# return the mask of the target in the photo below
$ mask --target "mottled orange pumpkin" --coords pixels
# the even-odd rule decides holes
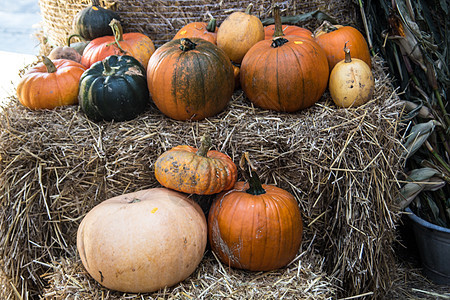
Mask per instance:
[[[70,105],[78,103],[78,87],[81,76],[86,69],[83,65],[72,60],[64,59],[59,59],[52,61],[46,57],[42,57],[44,61],[29,69],[26,73],[20,80],[17,86],[17,95],[20,102],[25,106],[31,109],[52,109],[61,106]]]
[[[88,68],[94,63],[102,60],[111,55],[127,55],[135,57],[146,69],[150,56],[155,52],[155,47],[151,39],[147,36],[141,33],[136,32],[126,33],[124,35],[120,22],[115,19],[113,19],[109,25],[113,28],[114,36],[105,36],[94,39],[85,48],[81,59],[81,63]]]
[[[313,34],[311,31],[305,28],[293,25],[282,25],[282,30],[284,35],[291,35],[298,36],[311,39],[313,40],[314,39]],[[275,32],[275,25],[273,24],[264,27],[265,35],[265,39],[272,39]]]
[[[325,20],[324,23],[315,31],[314,36],[316,41],[326,53],[329,66],[329,72],[331,72],[333,68],[337,63],[345,58],[345,54],[342,50],[342,46],[347,42],[347,47],[351,52],[353,58],[357,58],[363,60],[371,68],[371,57],[367,43],[363,35],[355,28],[350,26],[334,25]]]
[[[176,34],[173,39],[190,38],[202,38],[215,44],[216,44],[217,32],[216,19],[212,17],[209,23],[203,22],[193,22],[186,25],[181,28]]]
[[[207,136],[202,137],[202,146],[198,149],[188,145],[183,145],[177,146],[167,151],[160,155],[155,163],[155,176],[159,183],[165,187],[178,191],[191,194],[208,195],[215,194],[233,187],[237,179],[237,167],[228,155],[215,150],[208,150],[211,146],[211,139]]]
[[[264,27],[261,21],[258,17],[251,15],[251,11],[253,6],[251,3],[247,8],[245,12],[234,12],[225,19],[220,26],[217,33],[217,46],[225,51],[225,52],[232,61],[236,63],[241,63],[242,60],[247,51],[256,43],[264,39]]]
[[[325,53],[317,43],[310,39],[296,36],[284,36],[281,30],[281,23],[278,10],[276,6],[274,10],[276,26],[279,26],[273,39],[260,41],[249,50],[242,61],[240,71],[240,78],[241,86],[249,100],[259,107],[277,111],[292,112],[311,106],[321,98],[327,86],[329,74],[328,63]]]
[[[148,87],[153,101],[161,112],[170,117],[177,120],[199,120],[215,115],[224,109],[230,100],[234,89],[234,74],[231,62],[225,53],[215,45],[203,39],[198,38],[186,39],[182,38],[170,41],[158,48],[149,60],[147,72]]]
[[[285,266],[294,259],[298,252],[301,244],[303,228],[301,213],[296,200],[292,194],[287,191],[272,185],[261,184],[256,174],[250,176],[249,183],[237,182],[232,190],[220,193],[214,200],[209,212],[208,223],[208,238],[212,250],[226,266],[253,271],[267,271],[277,269]]]

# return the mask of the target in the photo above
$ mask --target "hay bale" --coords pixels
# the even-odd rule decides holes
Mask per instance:
[[[395,256],[392,248],[398,214],[394,201],[398,188],[395,175],[402,169],[401,144],[398,139],[398,123],[401,111],[398,99],[380,58],[374,57],[373,68],[376,81],[373,101],[354,109],[340,109],[334,106],[327,92],[314,107],[290,114],[268,111],[253,107],[241,90],[236,91],[228,107],[220,115],[201,121],[183,122],[166,118],[153,105],[142,115],[132,121],[95,123],[88,120],[76,105],[45,111],[33,111],[23,108],[15,98],[0,115],[0,251],[4,259],[0,264],[7,278],[2,289],[6,299],[16,291],[23,295],[42,295],[47,284],[53,282],[54,292],[63,293],[60,286],[68,286],[70,278],[82,273],[76,250],[76,230],[83,216],[94,206],[105,199],[128,192],[159,186],[153,174],[153,164],[163,151],[180,144],[198,145],[201,134],[209,132],[213,139],[215,149],[225,152],[236,162],[247,150],[260,173],[263,181],[286,189],[295,195],[303,212],[305,226],[304,242],[293,272],[291,267],[265,275],[280,274],[280,280],[289,276],[285,288],[290,290],[305,282],[318,291],[328,281],[327,288],[338,295],[350,296],[366,293],[378,297],[389,290],[395,270]],[[199,295],[217,279],[220,267],[210,253],[197,272],[186,282],[201,281],[192,295]],[[245,296],[245,291],[238,288],[242,284],[253,284],[259,276],[228,269],[238,280],[232,284],[233,297]],[[207,211],[211,197],[197,195],[194,199]],[[267,288],[277,288],[277,278],[272,278]],[[91,292],[97,290],[88,279],[83,277]],[[175,286],[169,293],[179,292]]]

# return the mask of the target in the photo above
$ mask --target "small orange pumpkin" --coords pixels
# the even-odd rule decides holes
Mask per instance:
[[[25,106],[31,109],[52,109],[61,106],[70,105],[78,103],[78,87],[81,76],[86,69],[83,65],[72,60],[63,59],[59,59],[52,61],[47,57],[43,56],[44,61],[29,69],[19,82],[17,86],[17,95],[20,102]]]
[[[105,36],[94,39],[85,48],[81,59],[81,63],[88,68],[94,63],[102,60],[111,55],[125,55],[125,54],[135,57],[146,69],[150,57],[155,52],[155,47],[151,39],[147,36],[139,32],[124,33],[119,21],[115,19],[113,19],[110,24],[115,36]]]
[[[186,25],[181,28],[176,34],[173,39],[190,38],[201,38],[211,42],[214,44],[217,44],[216,40],[217,36],[217,32],[216,19],[212,17],[209,23],[201,22],[193,22]]]
[[[345,54],[342,50],[342,45],[348,41],[348,48],[352,53],[352,57],[363,60],[371,68],[371,57],[367,43],[364,37],[356,28],[350,26],[334,25],[325,20],[320,27],[316,29],[314,34],[315,40],[325,52],[327,56],[329,67],[329,72],[331,72],[333,68],[337,63],[345,58]]]
[[[236,181],[237,177],[237,167],[228,155],[215,150],[209,150],[211,146],[211,138],[206,134],[202,139],[201,147],[198,149],[188,145],[183,145],[177,146],[167,151],[160,155],[155,163],[155,176],[159,183],[168,188],[178,191],[191,194],[192,193],[202,195],[209,195],[221,192],[221,191],[231,189]]]

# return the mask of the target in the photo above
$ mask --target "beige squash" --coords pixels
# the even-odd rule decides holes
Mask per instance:
[[[152,292],[163,288],[172,286],[182,281],[195,271],[203,256],[207,240],[207,230],[206,219],[199,205],[189,199],[183,194],[164,188],[154,188],[126,194],[109,199],[99,204],[86,214],[78,229],[77,238],[77,248],[83,264],[90,275],[103,286],[113,290],[136,293],[143,292]]]

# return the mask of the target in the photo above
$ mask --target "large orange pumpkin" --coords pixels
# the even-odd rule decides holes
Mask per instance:
[[[203,195],[209,195],[218,193],[222,191],[231,189],[234,185],[237,179],[237,170],[236,166],[229,156],[224,153],[214,150],[209,150],[211,146],[211,138],[206,134],[202,139],[201,147],[198,149],[188,145],[179,145],[167,151],[160,155],[155,163],[155,176],[159,183],[166,187],[185,193],[193,193]]]
[[[188,39],[184,38],[170,41],[158,48],[149,60],[147,72],[148,87],[153,101],[161,112],[170,117],[177,120],[200,120],[215,115],[223,110],[231,98],[234,88],[234,72],[230,61],[226,54],[215,45],[203,39],[197,38]]]
[[[331,72],[333,68],[337,63],[345,58],[345,54],[342,50],[344,44],[348,41],[347,47],[351,52],[353,58],[357,58],[363,60],[371,68],[371,59],[369,49],[366,41],[364,37],[356,28],[350,26],[334,25],[325,20],[322,25],[315,31],[314,36],[316,41],[326,53],[329,66],[329,72]]]
[[[61,106],[70,105],[78,103],[78,87],[81,76],[86,69],[83,65],[72,60],[64,59],[57,59],[53,61],[46,57],[42,57],[44,61],[29,69],[26,73],[20,80],[17,86],[17,95],[20,102],[25,106],[31,109],[52,109]]]
[[[264,27],[261,21],[258,17],[251,15],[251,11],[253,6],[251,3],[247,8],[245,12],[234,12],[225,19],[220,26],[217,32],[217,46],[225,51],[225,52],[232,61],[236,63],[241,63],[242,60],[247,51],[256,43],[264,39]]]
[[[284,35],[292,35],[306,38],[314,40],[313,33],[309,30],[305,28],[293,25],[282,25],[282,30]],[[275,25],[273,24],[264,27],[265,37],[266,40],[269,39],[271,40],[274,36],[273,36],[275,32]]]
[[[240,78],[241,86],[249,100],[259,107],[276,111],[293,112],[311,106],[319,100],[327,87],[329,72],[326,55],[319,45],[311,39],[294,36],[284,36],[281,30],[281,21],[279,15],[279,8],[275,6],[274,11],[277,28],[274,39],[260,41],[249,50],[243,59],[240,70]]]
[[[155,50],[155,47],[151,39],[147,36],[139,32],[124,33],[119,21],[113,19],[110,24],[114,32],[114,36],[105,36],[94,39],[85,48],[81,59],[81,63],[88,68],[94,63],[98,61],[101,61],[107,57],[113,55],[127,55],[135,57],[146,69],[149,59]]]
[[[301,215],[297,202],[292,194],[276,186],[261,184],[256,173],[250,174],[249,183],[237,182],[233,189],[219,194],[214,200],[209,212],[208,223],[208,237],[212,249],[221,261],[227,266],[254,271],[267,271],[283,267],[293,260],[297,254],[301,243],[303,227]]]
[[[151,292],[175,285],[189,276],[197,267],[203,256],[207,241],[207,226],[205,217],[199,205],[189,199],[183,194],[163,188],[155,188],[122,195],[103,201],[86,214],[78,228],[77,237],[77,248],[83,264],[89,274],[98,282],[109,289],[131,293]]]
[[[209,23],[203,22],[193,22],[186,25],[181,28],[175,35],[173,39],[190,38],[202,38],[215,44],[216,44],[217,32],[216,19],[212,17]]]

